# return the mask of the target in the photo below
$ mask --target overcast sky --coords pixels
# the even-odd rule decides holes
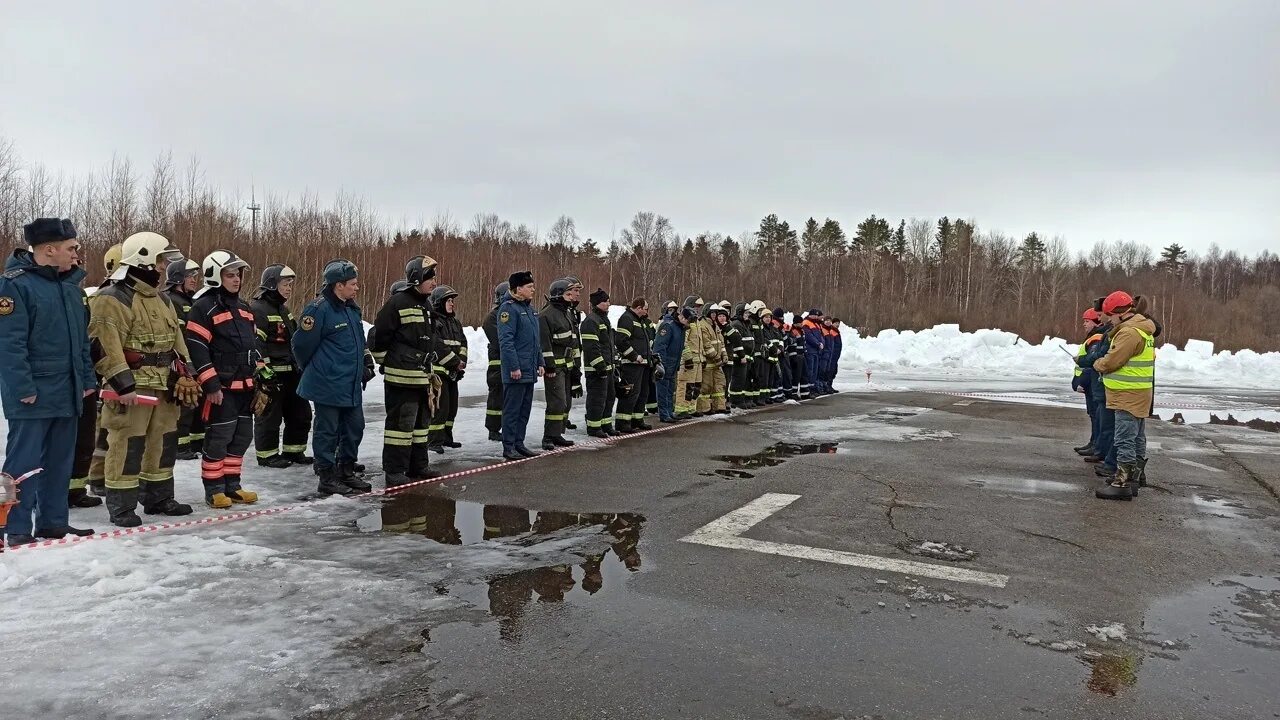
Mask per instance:
[[[562,213],[575,217],[581,235],[605,240],[639,209],[661,212],[683,233],[752,230],[771,211],[799,226],[809,216],[838,218],[849,230],[865,215],[975,217],[981,230],[1064,236],[1075,250],[1116,238],[1205,249],[1210,242],[1251,253],[1280,246],[1280,1],[1125,2],[644,2],[352,2],[258,0],[5,2],[0,2],[0,134],[14,141],[24,158],[73,173],[103,166],[117,152],[145,167],[162,151],[200,156],[211,182],[229,191],[256,186],[280,193],[353,191],[365,196],[393,222],[417,222],[447,210],[464,225],[483,210],[545,229]]]

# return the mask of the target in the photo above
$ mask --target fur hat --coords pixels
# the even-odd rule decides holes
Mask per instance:
[[[24,226],[24,239],[28,245],[34,247],[41,244],[63,241],[76,238],[77,234],[74,224],[70,220],[55,218],[39,218]]]
[[[609,294],[602,288],[596,288],[598,289],[590,294],[589,299],[593,306],[609,300],[610,298]]]
[[[508,284],[510,289],[514,290],[520,287],[532,284],[535,282],[531,271],[526,270],[513,273],[509,278]]]
[[[325,284],[331,286],[340,283],[347,282],[358,277],[357,267],[349,261],[342,259],[337,259],[329,262],[325,267],[323,275]]]

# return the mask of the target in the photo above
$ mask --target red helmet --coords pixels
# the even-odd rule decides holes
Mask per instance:
[[[1099,313],[1091,307],[1084,311],[1082,318],[1085,320],[1096,322],[1099,320]]]
[[[1115,314],[1118,309],[1130,307],[1134,303],[1133,298],[1127,293],[1119,290],[1110,294],[1104,299],[1102,307],[1103,312],[1109,314]]]

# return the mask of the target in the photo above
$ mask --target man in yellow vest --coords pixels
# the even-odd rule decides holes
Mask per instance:
[[[1129,500],[1136,495],[1147,462],[1146,451],[1145,419],[1150,415],[1153,404],[1155,369],[1154,337],[1157,331],[1153,321],[1135,310],[1133,297],[1122,291],[1116,291],[1106,297],[1102,305],[1102,314],[1111,321],[1110,348],[1106,355],[1094,362],[1094,368],[1102,377],[1106,395],[1106,407],[1115,411],[1115,431],[1114,442],[1117,466],[1115,476],[1094,493],[1101,499]]]

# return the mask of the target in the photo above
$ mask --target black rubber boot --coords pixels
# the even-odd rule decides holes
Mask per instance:
[[[1134,497],[1133,486],[1137,484],[1130,481],[1134,479],[1135,463],[1120,463],[1118,467],[1115,477],[1095,491],[1095,495],[1098,499],[1121,500],[1129,501]]]
[[[489,431],[488,436],[489,441],[496,442],[501,442],[502,438],[501,433],[496,431]]]
[[[432,443],[428,445],[428,450],[440,454],[444,454],[445,450],[445,446],[441,443]]]
[[[141,499],[144,513],[149,515],[162,514],[168,516],[183,516],[191,514],[193,510],[190,505],[177,502],[174,495],[174,480],[171,478],[165,481],[146,483],[142,484],[143,492]]]
[[[446,448],[458,449],[463,447],[463,444],[454,440],[450,440],[443,443]]]
[[[198,453],[190,449],[183,449],[178,451],[175,456],[175,460],[186,461],[197,460],[200,457]]]
[[[564,427],[569,430],[574,430],[578,429],[578,426],[569,420],[567,418],[564,423]]]
[[[372,486],[356,473],[353,467],[349,465],[339,465],[337,469],[338,479],[343,485],[355,491],[363,493],[372,490]]]
[[[317,490],[318,493],[324,495],[334,495],[349,496],[357,492],[342,482],[337,467],[331,467],[322,469],[318,471],[319,479]]]
[[[40,539],[60,539],[68,535],[83,537],[91,536],[96,532],[92,529],[82,529],[69,526],[61,526],[61,527],[42,529],[36,529],[34,537]]]
[[[403,473],[387,473],[384,479],[386,488],[389,488],[401,486],[409,483],[410,479],[409,476]]]
[[[36,539],[33,535],[17,534],[11,534],[4,537],[9,547],[15,547],[35,543]],[[3,549],[3,543],[0,543],[0,549]]]
[[[289,468],[292,464],[289,460],[282,455],[278,454],[258,460],[258,466],[265,468],[282,469]]]
[[[283,453],[282,457],[292,464],[299,465],[310,465],[314,464],[314,458],[305,454],[305,452],[298,452],[294,453]]]
[[[88,494],[86,488],[78,488],[70,489],[68,495],[68,506],[76,508],[87,508],[101,506],[103,503],[102,499]]]
[[[118,527],[136,527],[142,524],[141,519],[136,513],[140,492],[139,488],[121,489],[107,488],[106,506],[109,512],[111,522]]]

